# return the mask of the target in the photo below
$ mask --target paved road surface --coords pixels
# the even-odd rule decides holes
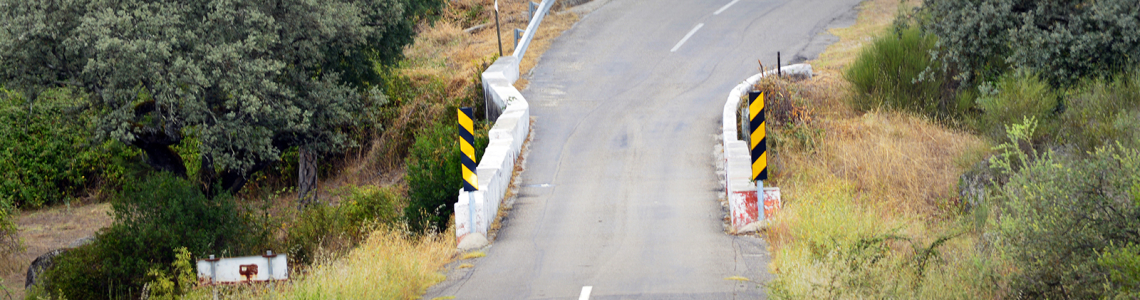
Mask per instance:
[[[859,0],[746,0],[690,1],[666,0],[611,0],[588,15],[556,41],[530,76],[530,86],[522,93],[531,104],[535,133],[519,196],[513,210],[485,258],[472,261],[475,267],[451,272],[448,280],[430,289],[425,298],[456,295],[456,299],[577,299],[588,285],[591,299],[758,299],[767,297],[761,282],[768,281],[766,244],[760,239],[725,235],[721,219],[724,213],[716,199],[718,184],[712,153],[725,96],[732,87],[757,71],[757,58],[774,65],[777,50],[782,52],[786,65],[814,57],[835,38],[825,33],[827,28],[852,24]],[[747,277],[751,283],[725,279],[731,276]]]

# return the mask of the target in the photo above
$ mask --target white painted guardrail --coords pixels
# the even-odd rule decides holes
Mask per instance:
[[[520,78],[519,65],[543,18],[556,0],[543,0],[512,55],[499,58],[481,74],[485,95],[487,100],[488,118],[496,117],[495,123],[489,131],[489,143],[483,155],[479,159],[477,169],[478,191],[466,192],[460,189],[454,209],[455,215],[455,230],[459,248],[468,249],[480,247],[486,243],[487,232],[495,218],[507,192],[517,159],[530,131],[529,104],[512,84]]]
[[[741,232],[748,225],[754,223],[761,212],[758,203],[755,186],[751,180],[751,159],[749,149],[745,141],[739,139],[737,123],[738,118],[737,110],[744,95],[763,77],[776,74],[777,70],[770,70],[752,76],[732,89],[727,98],[723,109],[722,128],[722,141],[725,163],[725,184],[726,198],[729,203],[731,220],[734,231]],[[805,76],[809,78],[812,76],[812,67],[806,63],[780,67],[780,71],[787,76]],[[765,193],[770,193],[766,188]]]

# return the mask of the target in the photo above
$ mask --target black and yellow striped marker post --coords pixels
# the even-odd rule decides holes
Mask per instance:
[[[749,116],[751,133],[749,134],[752,165],[752,179],[756,181],[768,180],[767,167],[766,144],[765,116],[764,109],[764,93],[756,90],[749,92]]]
[[[463,107],[458,109],[458,117],[460,141],[462,167],[463,191],[478,191],[478,184],[476,171],[476,161],[474,145],[473,129],[473,110],[469,107]]]
[[[468,216],[467,233],[473,233],[477,232],[476,225],[476,218],[475,199],[474,192],[478,190],[478,186],[476,170],[476,162],[474,144],[473,110],[469,107],[462,107],[458,109],[458,118],[459,128],[462,169],[461,173],[463,184],[463,191],[467,192],[468,196]]]
[[[749,122],[751,131],[750,136],[750,150],[752,177],[756,184],[757,217],[757,221],[763,221],[765,217],[763,210],[765,197],[763,181],[768,179],[767,168],[765,115],[764,106],[764,93],[759,91],[749,91]]]

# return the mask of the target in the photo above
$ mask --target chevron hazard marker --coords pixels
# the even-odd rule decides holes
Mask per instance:
[[[752,179],[756,181],[768,180],[767,168],[766,139],[764,103],[764,93],[759,91],[751,91],[749,94],[749,116],[751,133],[750,134],[750,145],[752,165]]]
[[[474,191],[478,190],[478,184],[476,171],[476,162],[474,145],[472,107],[463,107],[458,109],[458,117],[460,141],[462,167],[463,191]]]

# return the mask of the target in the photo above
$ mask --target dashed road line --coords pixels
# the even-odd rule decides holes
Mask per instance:
[[[675,52],[694,34],[702,27],[703,27],[704,23],[700,23],[681,39],[670,51],[671,52]]]
[[[588,300],[590,296],[592,290],[592,286],[584,286],[582,289],[579,299],[580,300]]]
[[[715,10],[714,15],[719,15],[719,14],[738,2],[741,0],[733,0],[733,1],[727,4],[716,11]]]

